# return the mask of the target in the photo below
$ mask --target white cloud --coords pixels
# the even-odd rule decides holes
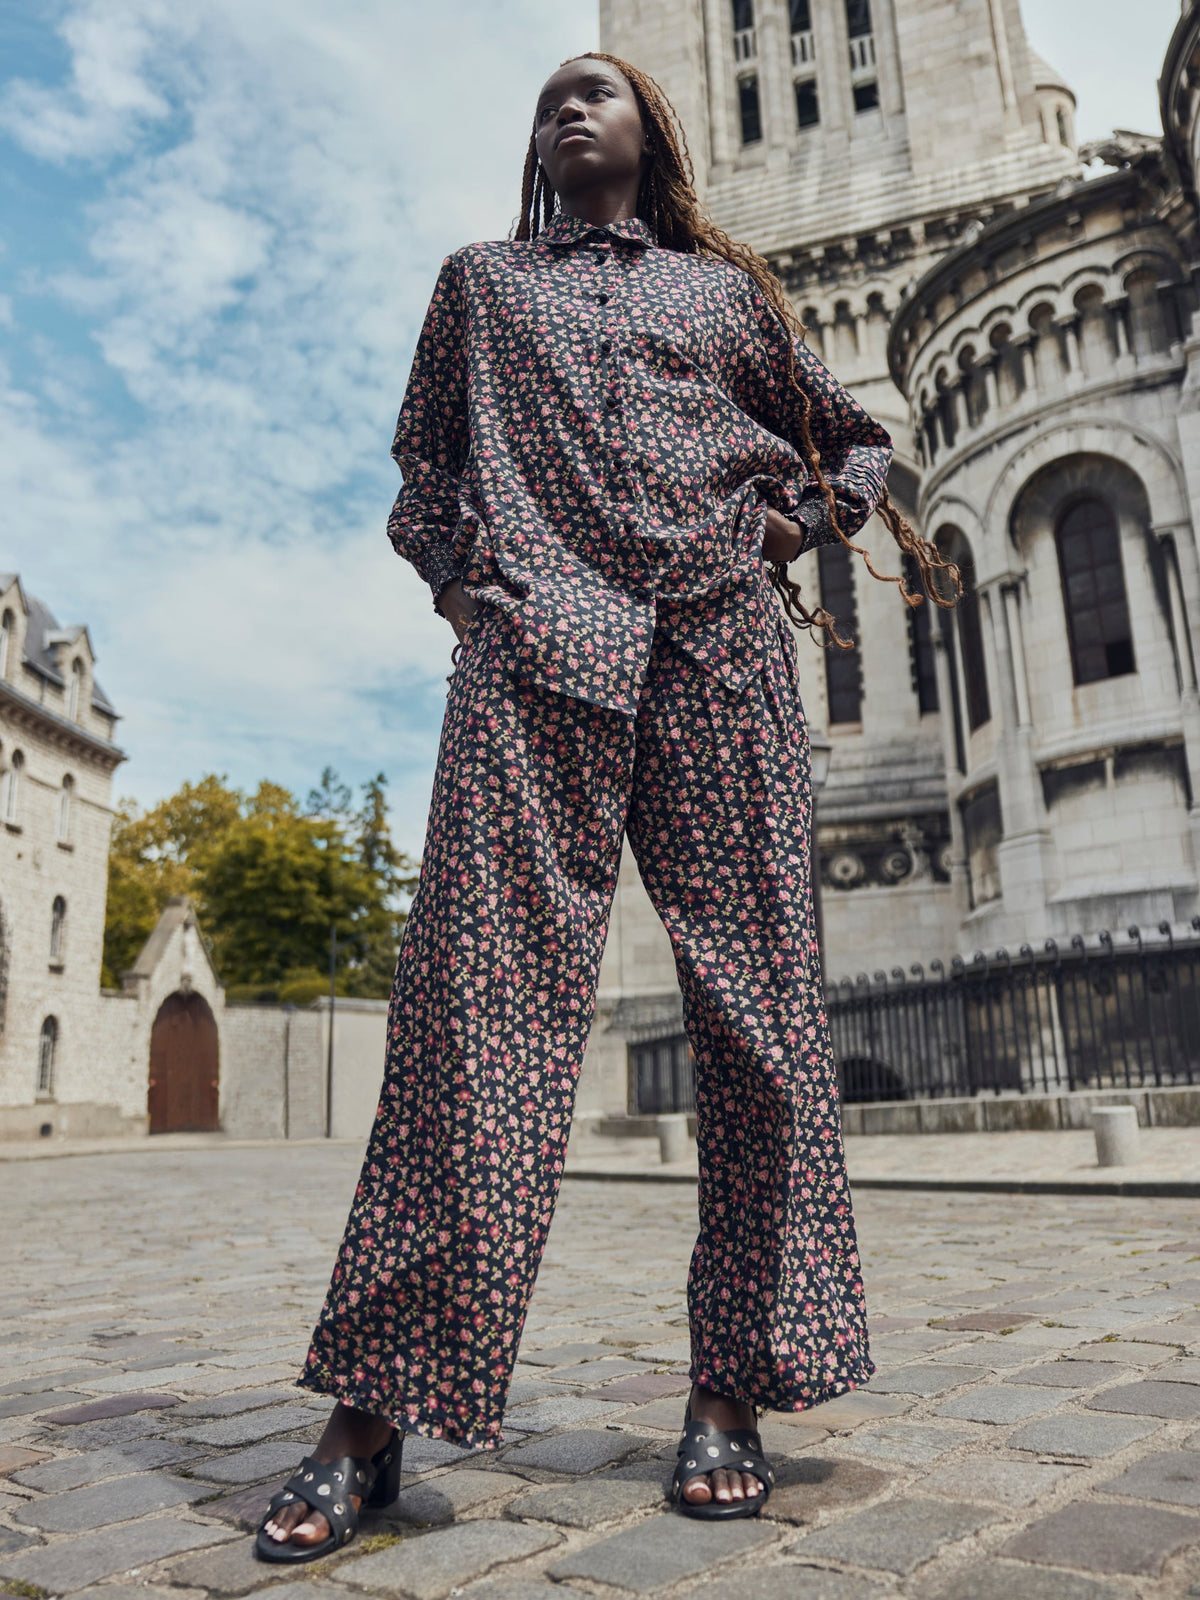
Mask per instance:
[[[419,844],[451,637],[413,573],[389,551],[382,529],[398,476],[386,457],[410,351],[442,254],[468,239],[504,234],[517,207],[525,142],[536,88],[562,57],[594,42],[591,0],[466,0],[450,8],[375,0],[335,10],[321,0],[212,0],[170,9],[152,0],[72,0],[60,29],[72,66],[62,85],[17,80],[0,97],[0,126],[30,156],[95,175],[70,224],[84,224],[87,251],[49,262],[39,288],[84,321],[90,339],[27,366],[24,392],[0,378],[0,425],[10,424],[0,464],[4,556],[56,610],[92,624],[104,685],[127,719],[120,732],[133,759],[118,783],[148,799],[209,767],[248,783],[267,773],[302,789],[328,759],[353,775],[389,770],[405,842]]]

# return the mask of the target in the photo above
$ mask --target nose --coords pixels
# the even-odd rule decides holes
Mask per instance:
[[[560,106],[556,120],[559,126],[575,121],[584,119],[586,114],[582,106],[573,100],[567,100]]]

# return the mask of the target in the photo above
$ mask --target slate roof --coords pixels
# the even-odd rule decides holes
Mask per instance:
[[[63,678],[56,663],[56,646],[63,643],[73,644],[87,631],[84,625],[62,627],[45,603],[27,591],[23,591],[28,609],[28,619],[24,657],[25,663],[46,680],[63,688]],[[105,715],[116,718],[118,714],[99,684],[93,677],[92,705]],[[0,572],[0,592],[5,591],[19,575]]]

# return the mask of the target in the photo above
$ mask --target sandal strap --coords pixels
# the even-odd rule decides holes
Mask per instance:
[[[692,1479],[723,1469],[751,1473],[769,1491],[774,1482],[774,1474],[766,1460],[759,1434],[752,1430],[732,1430],[724,1432],[707,1422],[689,1421],[681,1438],[672,1489],[677,1499]]]
[[[376,1470],[372,1462],[356,1458],[344,1457],[330,1463],[321,1463],[307,1456],[272,1504],[274,1511],[297,1498],[326,1518],[338,1546],[346,1543],[358,1526],[359,1514],[349,1498],[352,1493],[365,1501],[374,1482]]]

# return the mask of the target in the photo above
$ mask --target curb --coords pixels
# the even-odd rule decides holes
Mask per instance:
[[[1066,1180],[920,1178],[856,1178],[850,1174],[850,1190],[911,1191],[1048,1195],[1200,1199],[1200,1181],[1139,1179],[1084,1182]],[[563,1180],[697,1185],[698,1177],[694,1174],[635,1171],[618,1172],[601,1170],[567,1169]]]

